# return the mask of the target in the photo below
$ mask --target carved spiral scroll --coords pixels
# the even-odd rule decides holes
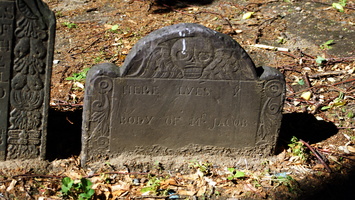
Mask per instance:
[[[106,77],[102,76],[98,77],[94,80],[94,89],[98,91],[100,94],[104,94],[111,91],[113,86],[112,80]]]
[[[269,97],[277,97],[281,95],[283,91],[283,86],[281,82],[277,80],[271,80],[266,83],[264,89],[265,87],[265,94]]]

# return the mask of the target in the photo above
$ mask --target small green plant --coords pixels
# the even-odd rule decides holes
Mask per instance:
[[[278,37],[277,42],[279,44],[285,44],[287,41],[287,39],[283,37]]]
[[[245,173],[241,171],[239,171],[234,168],[228,168],[228,171],[232,174],[228,176],[227,179],[231,181],[236,179],[243,178],[245,177]]]
[[[320,56],[317,56],[316,61],[316,62],[319,66],[323,65],[326,61],[326,59]]]
[[[160,178],[153,176],[149,175],[148,177],[149,179],[145,187],[144,186],[141,190],[142,193],[146,193],[149,192],[155,195],[166,195],[168,194],[168,190],[166,190],[160,189],[161,185],[161,183],[164,179],[165,178]]]
[[[204,163],[195,161],[195,162],[190,163],[190,167],[198,169],[205,175],[211,174],[210,173],[211,170],[212,164],[207,162],[208,163]]]
[[[345,105],[346,104],[346,100],[344,100],[344,93],[340,92],[339,96],[327,105],[328,106],[324,106],[320,109],[323,111],[324,110],[332,109],[330,108],[336,107],[340,107]]]
[[[298,140],[294,135],[291,140],[291,143],[289,144],[288,145],[293,156],[297,156],[298,157],[304,162],[307,160],[308,156],[308,154],[306,152],[306,148],[305,148],[303,143]]]
[[[323,50],[328,50],[333,48],[329,45],[333,45],[334,44],[334,40],[329,40],[320,45],[320,48]]]
[[[65,26],[70,29],[75,28],[77,28],[77,25],[75,23],[67,22],[63,22],[62,25]]]
[[[63,17],[63,13],[61,11],[57,11],[55,14],[56,18],[58,18]]]
[[[86,78],[87,73],[90,69],[91,68],[86,68],[81,71],[82,72],[77,73],[73,73],[71,77],[67,77],[66,80],[77,82],[83,82]]]
[[[332,4],[332,7],[336,9],[340,12],[344,12],[344,8],[346,5],[347,0],[339,0],[339,2],[335,3]]]
[[[296,184],[297,182],[289,175],[288,175],[284,172],[285,173],[280,173],[275,176],[274,175],[272,181],[275,185],[275,188],[281,185],[287,186],[286,187],[290,190],[288,191],[293,192],[296,188],[297,185]]]
[[[305,83],[306,82],[302,79],[298,79],[300,80],[297,82],[299,85],[304,85]]]
[[[160,172],[161,172],[165,169],[164,168],[163,164],[158,161],[155,161],[153,167],[154,168],[158,170]]]
[[[99,56],[94,59],[94,63],[97,64],[103,61],[103,59]]]
[[[117,33],[119,28],[119,25],[117,24],[115,25],[114,25],[108,30],[114,33]]]
[[[70,177],[66,177],[62,179],[61,192],[63,197],[67,198],[71,197],[74,199],[84,200],[88,200],[91,199],[95,192],[92,188],[91,190],[92,183],[91,181],[85,178],[81,178],[79,182],[75,183],[77,181],[72,180]]]

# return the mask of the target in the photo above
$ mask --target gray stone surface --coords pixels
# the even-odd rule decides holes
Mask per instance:
[[[39,0],[0,0],[0,160],[13,159],[19,159],[42,158],[45,156],[46,140],[46,129],[47,123],[51,69],[53,57],[55,26],[55,18],[53,13],[49,9],[46,4]]]
[[[285,84],[283,75],[275,69],[267,67],[255,68],[254,64],[242,47],[230,37],[197,24],[178,24],[154,31],[135,45],[127,57],[123,66],[119,68],[112,64],[101,64],[94,67],[89,71],[87,78],[83,117],[82,150],[82,164],[104,157],[116,156],[125,153],[149,155],[193,155],[198,154],[221,155],[269,155],[275,146],[281,122],[281,114],[285,91]]]

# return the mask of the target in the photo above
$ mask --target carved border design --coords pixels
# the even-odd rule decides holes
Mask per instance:
[[[12,59],[13,49],[13,25],[15,22],[15,14],[14,16],[16,6],[14,2],[8,1],[2,1],[0,8],[0,118],[0,134],[1,139],[0,146],[0,160],[5,160],[6,156],[6,152],[7,144],[6,140],[8,128],[9,102],[10,85],[10,81],[12,62],[8,61]]]
[[[111,109],[110,98],[112,94],[113,85],[112,78],[105,76],[97,76],[93,81],[93,88],[90,89],[99,95],[93,95],[93,100],[87,105],[91,107],[92,113],[90,113],[89,122],[90,120],[90,128],[91,132],[88,133],[88,147],[87,145],[88,151],[88,161],[95,159],[92,155],[98,155],[103,156],[107,155],[109,149],[110,131],[109,127],[110,127],[109,121],[110,123]]]
[[[261,112],[260,117],[259,127],[257,133],[257,142],[256,140],[257,145],[265,144],[266,141],[272,141],[276,143],[276,136],[279,131],[270,129],[273,127],[277,128],[280,125],[282,116],[282,110],[284,89],[284,85],[282,81],[278,80],[271,80],[264,83],[264,99]],[[266,140],[267,135],[275,138],[269,138]],[[269,145],[274,146],[275,144],[271,144]]]

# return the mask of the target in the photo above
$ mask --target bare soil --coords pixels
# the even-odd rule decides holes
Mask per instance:
[[[7,161],[0,164],[0,199],[76,199],[75,195],[81,192],[76,190],[69,196],[63,197],[61,192],[62,178],[67,177],[77,180],[83,177],[93,182],[94,195],[91,199],[165,199],[174,198],[201,199],[341,199],[353,196],[355,172],[355,43],[355,5],[353,1],[348,1],[343,13],[338,11],[331,4],[338,1],[327,0],[311,1],[213,0],[195,1],[191,0],[171,1],[125,0],[45,0],[57,16],[57,28],[51,91],[47,153],[47,160]],[[278,69],[285,75],[287,84],[287,94],[279,142],[276,148],[276,154],[265,158],[256,157],[212,157],[207,155],[203,157],[151,157],[135,155],[125,155],[98,163],[90,163],[87,168],[80,167],[81,113],[85,83],[83,71],[98,63],[111,62],[120,67],[130,50],[136,42],[154,30],[177,23],[198,23],[231,36],[245,48],[257,66],[267,65]],[[260,48],[255,44],[261,44],[279,48],[287,48],[288,51]],[[227,169],[232,168],[245,175],[227,179],[233,174]],[[288,147],[293,136],[298,137],[297,147]],[[250,19],[243,19],[243,15],[248,12],[254,12]],[[155,186],[146,192],[143,188],[147,188],[154,181]],[[291,151],[301,147],[305,149],[300,153]],[[316,62],[319,57],[325,58],[322,63]],[[321,45],[330,40],[334,41],[328,45]],[[302,160],[304,154],[307,158]]]

